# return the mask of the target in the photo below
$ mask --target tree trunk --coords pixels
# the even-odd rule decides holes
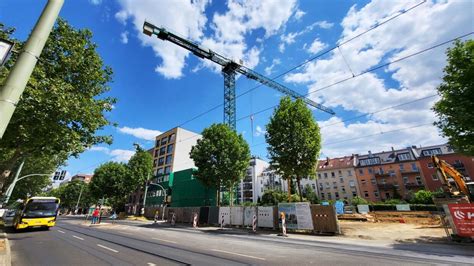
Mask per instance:
[[[16,149],[14,153],[10,159],[5,162],[0,172],[0,191],[3,191],[4,185],[7,180],[8,177],[12,174],[13,170],[14,167],[17,162],[22,156],[22,154],[20,150],[18,149]],[[7,174],[8,172],[8,176]]]
[[[287,178],[288,192],[288,202],[291,202],[291,179],[289,178]]]
[[[304,201],[303,200],[303,197],[301,191],[300,180],[297,176],[296,182],[297,181],[298,190],[300,198],[300,202]]]
[[[219,208],[220,206],[220,192],[221,190],[220,185],[218,185],[217,190],[217,203],[216,203]]]

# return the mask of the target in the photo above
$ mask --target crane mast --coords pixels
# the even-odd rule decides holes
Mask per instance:
[[[204,48],[193,42],[168,31],[166,29],[158,27],[146,21],[145,20],[143,27],[143,33],[149,36],[156,35],[160,40],[169,41],[191,52],[200,58],[209,60],[222,66],[222,73],[224,77],[224,123],[228,124],[233,130],[236,130],[236,107],[235,84],[235,77],[237,73],[241,74],[249,78],[257,81],[280,92],[295,98],[301,98],[305,103],[318,109],[333,115],[335,114],[333,110],[313,101],[275,81],[264,76],[213,51],[209,49]]]

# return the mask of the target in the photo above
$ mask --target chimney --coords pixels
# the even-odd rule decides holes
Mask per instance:
[[[368,152],[369,157],[372,157],[372,154],[370,150]]]
[[[394,151],[394,149],[395,148],[391,147],[391,150]]]

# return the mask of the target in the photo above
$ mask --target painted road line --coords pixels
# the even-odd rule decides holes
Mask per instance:
[[[84,240],[83,238],[73,235],[73,237],[77,239]]]
[[[161,241],[170,243],[177,244],[177,242],[169,240],[167,240],[159,238],[152,238],[152,239]]]
[[[156,264],[150,262],[148,263],[147,264],[147,265],[152,266],[156,266]]]
[[[134,235],[134,234],[127,232],[120,232],[120,233],[128,235]]]
[[[261,260],[267,260],[264,258],[262,258],[248,255],[236,253],[222,250],[212,249],[210,250],[214,251],[224,253],[240,256],[245,257]]]
[[[96,245],[100,247],[116,253],[120,252],[116,250],[99,244]]]
[[[61,230],[56,230],[59,232],[65,234],[65,232]]]

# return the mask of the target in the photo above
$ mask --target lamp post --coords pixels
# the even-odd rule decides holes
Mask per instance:
[[[11,185],[9,187],[6,192],[6,195],[5,204],[8,203],[8,202],[15,187],[16,183],[28,177],[35,176],[51,176],[51,174],[30,174],[23,176],[13,181]]]

